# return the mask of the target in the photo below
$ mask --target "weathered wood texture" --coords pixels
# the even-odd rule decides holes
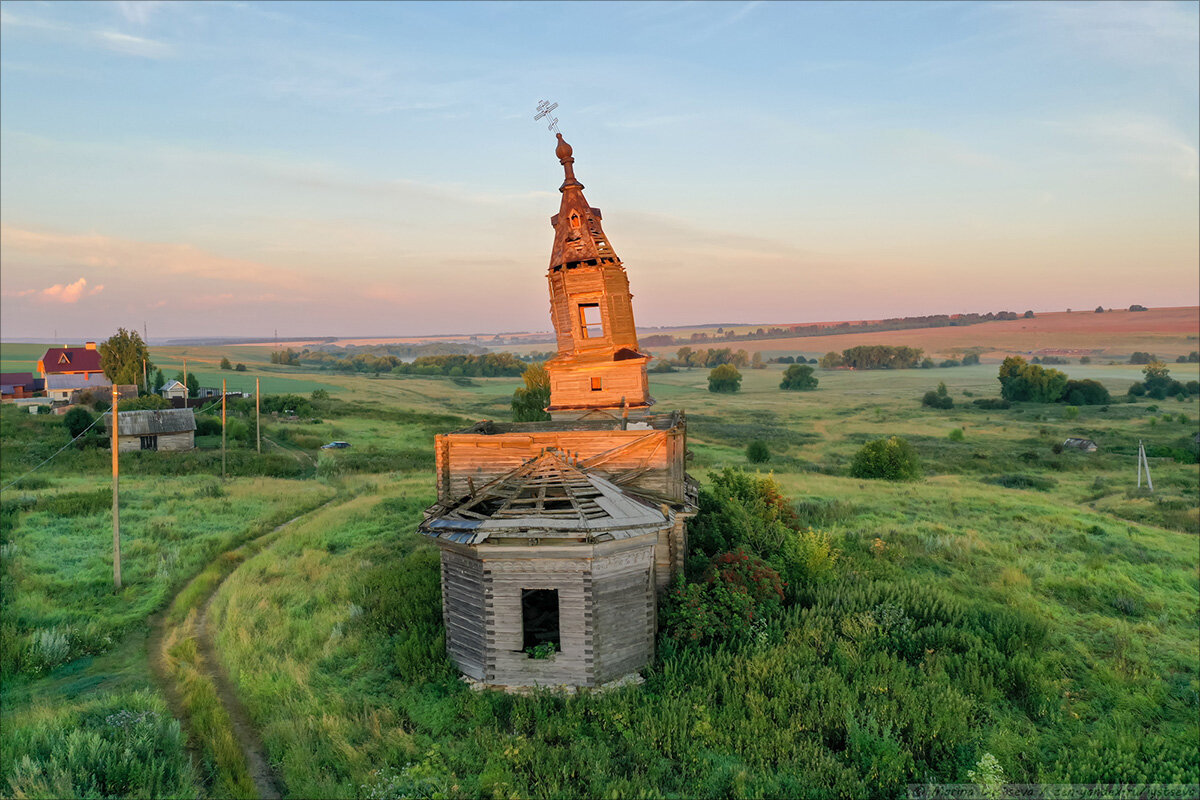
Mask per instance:
[[[527,433],[484,434],[462,433],[438,435],[435,441],[438,495],[439,502],[447,502],[467,495],[520,466],[546,449],[553,448],[578,455],[584,468],[597,471],[619,485],[675,503],[685,503],[686,482],[685,463],[686,438],[682,426],[662,431],[629,430],[538,431]]]
[[[643,668],[653,657],[655,625],[655,600],[653,552],[645,549],[594,560],[592,585],[594,672],[593,679],[598,685],[613,680]]]
[[[451,547],[442,547],[441,558],[443,612],[446,629],[446,644],[447,652],[463,673],[478,680],[485,680],[486,644],[485,626],[484,575],[482,563],[469,554],[465,555]]]
[[[156,434],[157,440],[157,448],[152,448],[161,451],[185,451],[194,449],[194,431],[189,431],[175,433]],[[142,450],[142,437],[138,435],[123,436],[118,429],[118,446],[119,452],[133,452]]]

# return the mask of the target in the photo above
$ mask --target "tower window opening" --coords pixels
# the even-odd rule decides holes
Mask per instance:
[[[602,317],[599,304],[591,303],[593,304],[580,304],[579,308],[580,318],[580,322],[583,338],[587,339],[594,338],[599,338],[604,336]]]
[[[569,219],[570,225],[573,229],[577,229],[581,226],[579,215],[573,212]]]
[[[602,391],[602,377],[593,377],[590,379],[591,383],[591,391]]]
[[[561,643],[559,619],[559,592],[554,589],[522,589],[522,599],[523,647],[526,651],[549,644],[557,651],[561,649]]]

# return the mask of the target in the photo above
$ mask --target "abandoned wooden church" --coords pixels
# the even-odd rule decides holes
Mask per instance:
[[[555,233],[548,275],[557,355],[546,364],[551,380],[550,422],[510,423],[481,422],[469,429],[436,437],[437,503],[427,510],[420,532],[437,539],[440,549],[447,651],[465,675],[486,685],[509,687],[552,686],[596,687],[639,671],[653,656],[658,592],[682,566],[686,547],[686,520],[696,512],[696,485],[686,473],[686,421],[682,412],[651,414],[646,369],[650,357],[639,351],[626,272],[601,227],[601,211],[588,205],[573,169],[572,149],[558,133],[557,156],[565,171],[560,210],[550,221]]]

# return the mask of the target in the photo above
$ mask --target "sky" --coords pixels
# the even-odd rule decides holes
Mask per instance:
[[[1200,294],[1200,7],[1199,3],[783,3],[0,2],[0,338],[85,339],[145,325],[150,336],[375,336],[549,330],[547,268],[562,176],[552,133],[533,119],[539,100],[557,102],[558,126],[575,150],[575,170],[629,274],[640,327],[714,322],[779,323],[1003,310],[1195,305]]]

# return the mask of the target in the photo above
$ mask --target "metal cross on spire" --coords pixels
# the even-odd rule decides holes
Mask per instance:
[[[558,118],[551,116],[552,112],[558,107],[558,103],[551,103],[546,100],[542,100],[537,106],[537,113],[534,118],[536,122],[548,117],[548,130],[554,133],[558,134]]]

